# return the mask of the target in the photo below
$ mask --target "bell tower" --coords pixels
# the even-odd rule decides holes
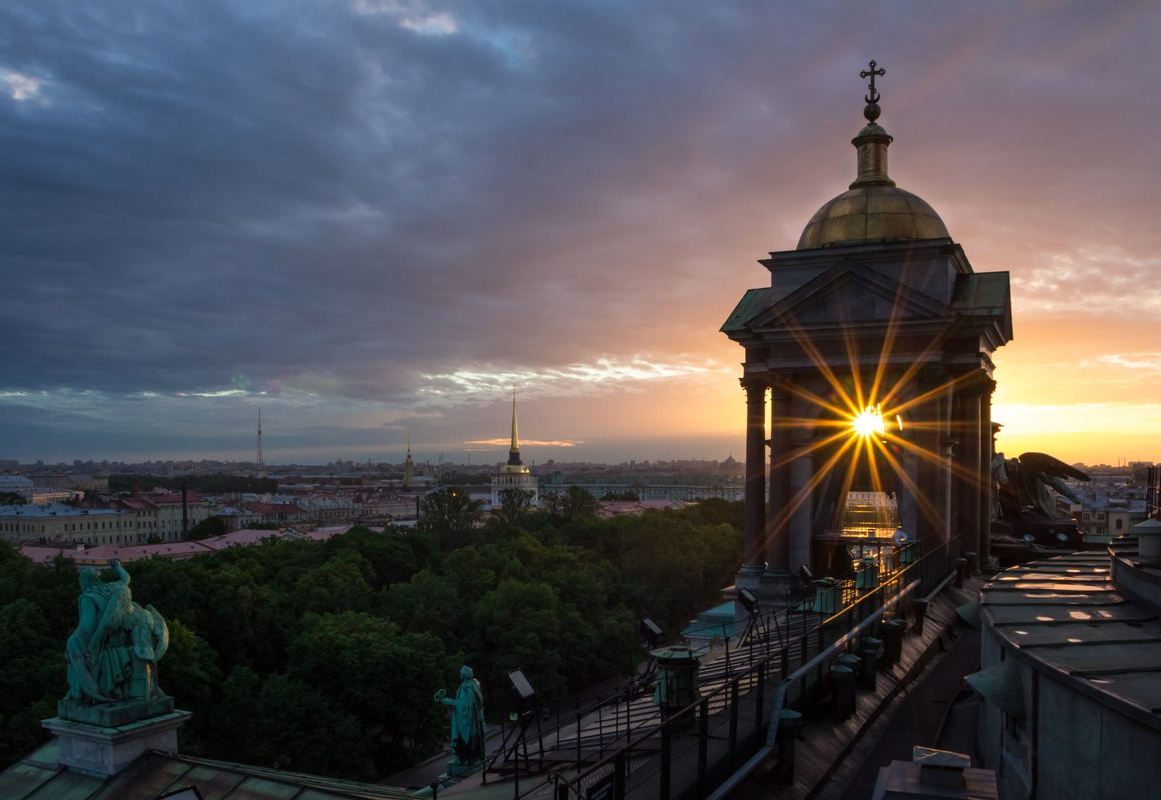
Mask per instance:
[[[875,78],[886,74],[873,60],[861,76],[871,80],[864,110],[865,124],[855,137],[856,177],[848,189],[823,205],[808,221],[794,250],[773,252],[760,262],[770,274],[769,286],[747,290],[720,330],[745,350],[741,383],[746,395],[745,557],[736,584],[772,599],[785,596],[803,564],[819,575],[844,573],[843,552],[854,539],[890,541],[898,527],[924,548],[942,543],[986,557],[990,523],[991,394],[994,388],[992,352],[1013,338],[1008,272],[976,273],[935,210],[920,197],[898,188],[887,172],[887,154],[893,139],[878,122],[881,112]]]

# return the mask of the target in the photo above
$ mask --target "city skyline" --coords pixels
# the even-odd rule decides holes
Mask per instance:
[[[606,461],[743,458],[744,406],[736,347],[717,331],[742,292],[770,281],[756,260],[793,247],[812,212],[851,182],[865,85],[857,75],[873,57],[883,66],[881,123],[893,136],[890,176],[934,206],[977,271],[1011,271],[1015,339],[996,353],[995,420],[1003,424],[998,447],[1009,455],[1040,449],[1068,462],[1161,461],[1161,291],[1155,283],[1161,234],[1152,218],[1161,156],[1152,138],[1161,120],[1148,83],[1160,67],[1161,10],[1149,3],[983,3],[951,8],[888,2],[799,8],[642,2],[630,17],[616,4],[458,3],[356,0],[349,3],[135,6],[127,4],[15,3],[0,11],[7,40],[0,62],[0,196],[5,206],[0,299],[0,457],[27,460],[254,459],[260,405],[267,463],[386,460],[409,435],[416,456],[503,460],[511,386],[516,385],[528,460]]]

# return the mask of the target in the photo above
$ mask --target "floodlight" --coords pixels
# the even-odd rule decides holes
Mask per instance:
[[[525,703],[531,700],[535,697],[535,691],[530,682],[521,670],[516,670],[507,674],[506,688],[514,699],[521,703]]]
[[[803,582],[809,585],[814,579],[814,575],[807,565],[804,564],[799,567],[798,575]]]
[[[739,592],[739,598],[746,609],[749,613],[753,613],[757,610],[758,604],[758,600],[752,591],[746,588],[742,588]]]
[[[664,634],[663,629],[650,618],[643,618],[640,624],[640,630],[645,642],[649,649],[654,649],[660,646],[664,640]]]

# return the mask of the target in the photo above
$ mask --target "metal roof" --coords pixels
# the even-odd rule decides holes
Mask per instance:
[[[1123,592],[1112,580],[1110,555],[1085,551],[1007,569],[981,589],[981,617],[1006,644],[1038,670],[1062,682],[1070,682],[1083,693],[1157,729],[1161,729],[1161,621],[1154,610]]]
[[[153,751],[141,756],[114,777],[105,778],[74,773],[60,766],[57,744],[54,740],[0,774],[0,798],[7,800],[151,800],[182,789],[196,787],[203,800],[390,800],[412,797],[404,789],[171,754]]]

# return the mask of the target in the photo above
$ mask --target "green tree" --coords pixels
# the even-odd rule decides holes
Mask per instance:
[[[502,520],[510,524],[515,524],[523,514],[533,509],[533,501],[536,496],[533,492],[513,487],[500,490],[499,495],[501,506],[498,514]]]
[[[459,668],[446,654],[441,641],[432,634],[403,634],[392,621],[362,613],[345,612],[307,619],[307,626],[289,646],[288,676],[318,688],[347,713],[360,720],[370,736],[371,754],[381,775],[410,765],[420,755],[428,754],[442,737],[442,709],[430,700],[435,689]]]
[[[374,570],[369,562],[356,550],[351,549],[337,554],[303,576],[294,589],[292,607],[299,612],[312,611],[318,613],[348,610],[363,611],[370,610],[374,597],[370,581],[374,579]]]
[[[192,540],[200,540],[223,535],[228,532],[228,527],[226,522],[220,517],[214,516],[210,516],[190,528],[188,532],[188,538]]]
[[[280,674],[264,677],[245,667],[233,669],[223,686],[223,704],[232,711],[217,717],[208,734],[220,755],[239,762],[265,765],[280,769],[354,779],[371,780],[376,774],[368,750],[366,737],[357,719],[337,705],[320,690],[302,681]]]
[[[457,593],[455,586],[447,577],[437,575],[426,569],[415,574],[409,582],[395,583],[389,587],[385,600],[386,614],[406,632],[429,632],[438,635],[448,647],[453,647],[466,630],[470,617],[470,611]]]
[[[581,519],[595,517],[600,507],[598,500],[586,490],[578,486],[573,485],[568,487],[560,502],[560,514],[565,523]]]
[[[43,611],[31,599],[21,598],[0,607],[0,653],[5,654],[0,660],[0,723],[0,764],[7,765],[19,759],[41,743],[45,737],[39,720],[55,714],[55,700],[64,695],[66,689],[63,642],[52,635],[53,628]]]
[[[429,493],[423,500],[422,511],[417,527],[421,532],[433,534],[444,549],[450,549],[466,543],[466,535],[474,529],[482,520],[482,502],[470,498],[465,490],[452,487]]]

